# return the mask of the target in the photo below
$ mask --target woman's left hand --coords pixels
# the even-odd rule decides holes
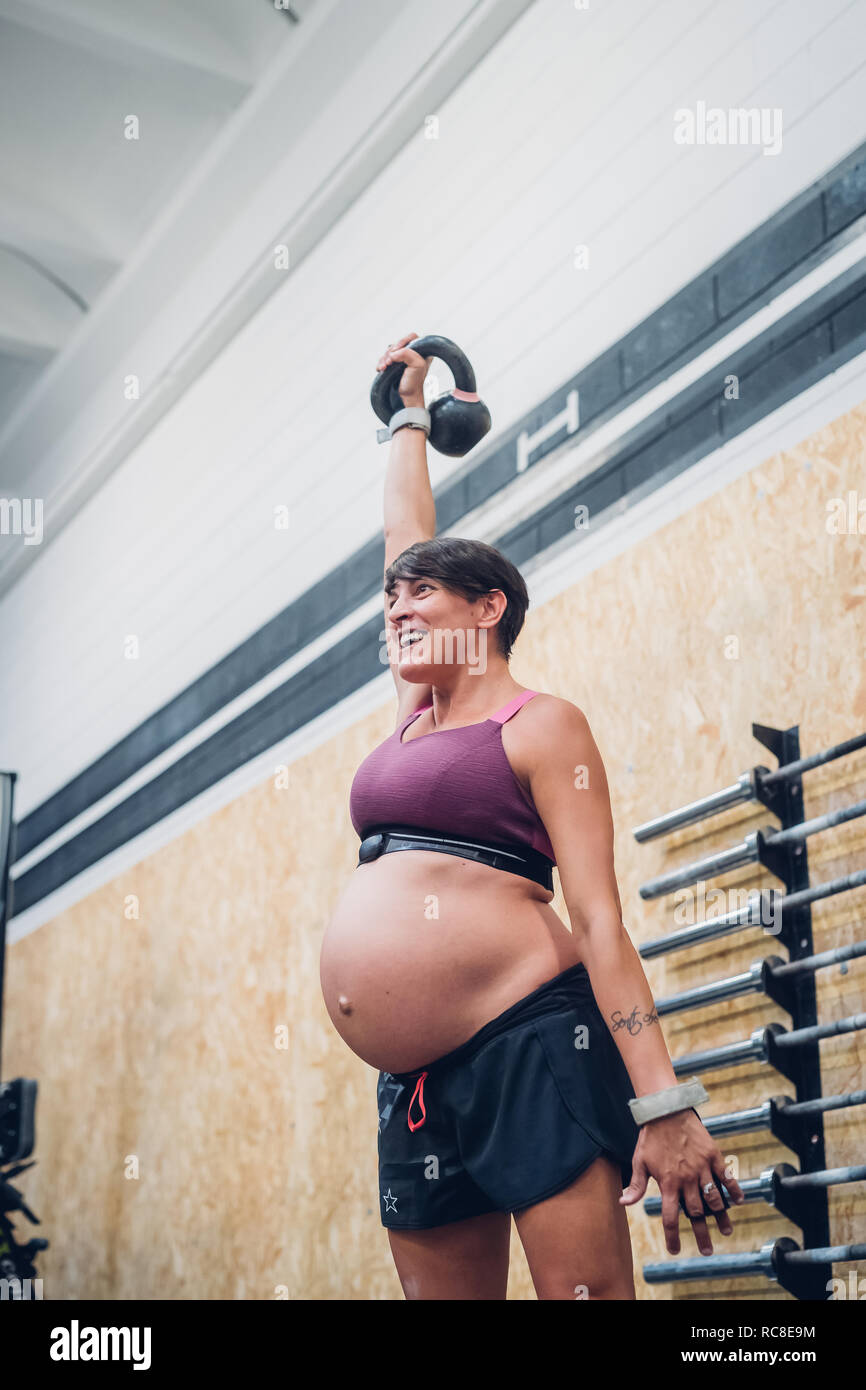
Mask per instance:
[[[698,1116],[690,1109],[649,1121],[642,1125],[634,1154],[631,1182],[619,1200],[623,1206],[631,1205],[644,1197],[649,1177],[655,1178],[660,1190],[662,1202],[662,1220],[668,1253],[675,1255],[680,1251],[679,1225],[681,1194],[684,1201],[701,1254],[712,1254],[713,1248],[706,1222],[702,1193],[713,1212],[720,1234],[731,1235],[733,1228],[716,1183],[723,1185],[734,1202],[741,1203],[745,1200],[739,1184],[725,1173],[724,1157]]]

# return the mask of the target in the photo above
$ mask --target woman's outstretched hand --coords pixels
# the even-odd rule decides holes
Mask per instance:
[[[632,1179],[619,1201],[623,1206],[632,1205],[644,1196],[649,1177],[653,1177],[659,1186],[662,1202],[662,1221],[668,1253],[675,1255],[680,1252],[679,1224],[681,1194],[685,1203],[700,1253],[710,1255],[713,1251],[702,1198],[702,1190],[712,1183],[705,1195],[721,1235],[732,1235],[733,1227],[716,1183],[724,1186],[732,1200],[739,1204],[745,1200],[739,1184],[725,1173],[724,1157],[698,1116],[690,1109],[646,1122],[641,1128],[633,1159]]]
[[[397,390],[405,407],[424,407],[423,385],[430,364],[434,358],[425,358],[406,345],[419,337],[416,333],[410,333],[388,347],[377,362],[376,371],[380,372],[392,362],[404,363],[404,370]]]

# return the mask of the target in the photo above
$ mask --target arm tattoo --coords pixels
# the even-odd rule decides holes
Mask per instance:
[[[635,1005],[630,1015],[623,1017],[619,1009],[612,1014],[612,1033],[624,1027],[628,1030],[630,1035],[635,1035],[642,1031],[643,1024],[659,1023],[658,1015],[653,1011],[647,1013],[639,1014],[637,1005]]]

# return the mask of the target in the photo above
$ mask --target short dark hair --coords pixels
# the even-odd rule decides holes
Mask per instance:
[[[501,589],[508,603],[495,629],[501,654],[509,661],[513,645],[524,623],[529,601],[526,585],[518,569],[496,548],[481,541],[448,536],[442,536],[414,543],[402,552],[385,571],[384,586],[386,594],[394,588],[397,580],[429,577],[438,581],[447,589],[460,594],[470,602],[483,596],[493,589]]]

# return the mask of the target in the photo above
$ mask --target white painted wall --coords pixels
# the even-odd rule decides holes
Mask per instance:
[[[594,0],[585,12],[568,0],[537,0],[438,111],[438,140],[419,129],[389,166],[0,602],[4,662],[0,676],[0,764],[19,771],[16,812],[20,818],[378,530],[386,450],[376,445],[368,395],[377,354],[403,331],[444,332],[470,352],[497,431],[504,429],[865,138],[866,9],[847,0],[716,3],[712,0]],[[782,107],[783,152],[768,158],[757,147],[680,147],[673,142],[673,110],[702,100],[713,105]],[[434,485],[461,464],[430,453]],[[286,503],[293,519],[288,532],[273,529],[274,507]],[[142,642],[138,661],[125,661],[122,644],[130,633]],[[573,269],[573,247],[590,246],[590,270]]]

